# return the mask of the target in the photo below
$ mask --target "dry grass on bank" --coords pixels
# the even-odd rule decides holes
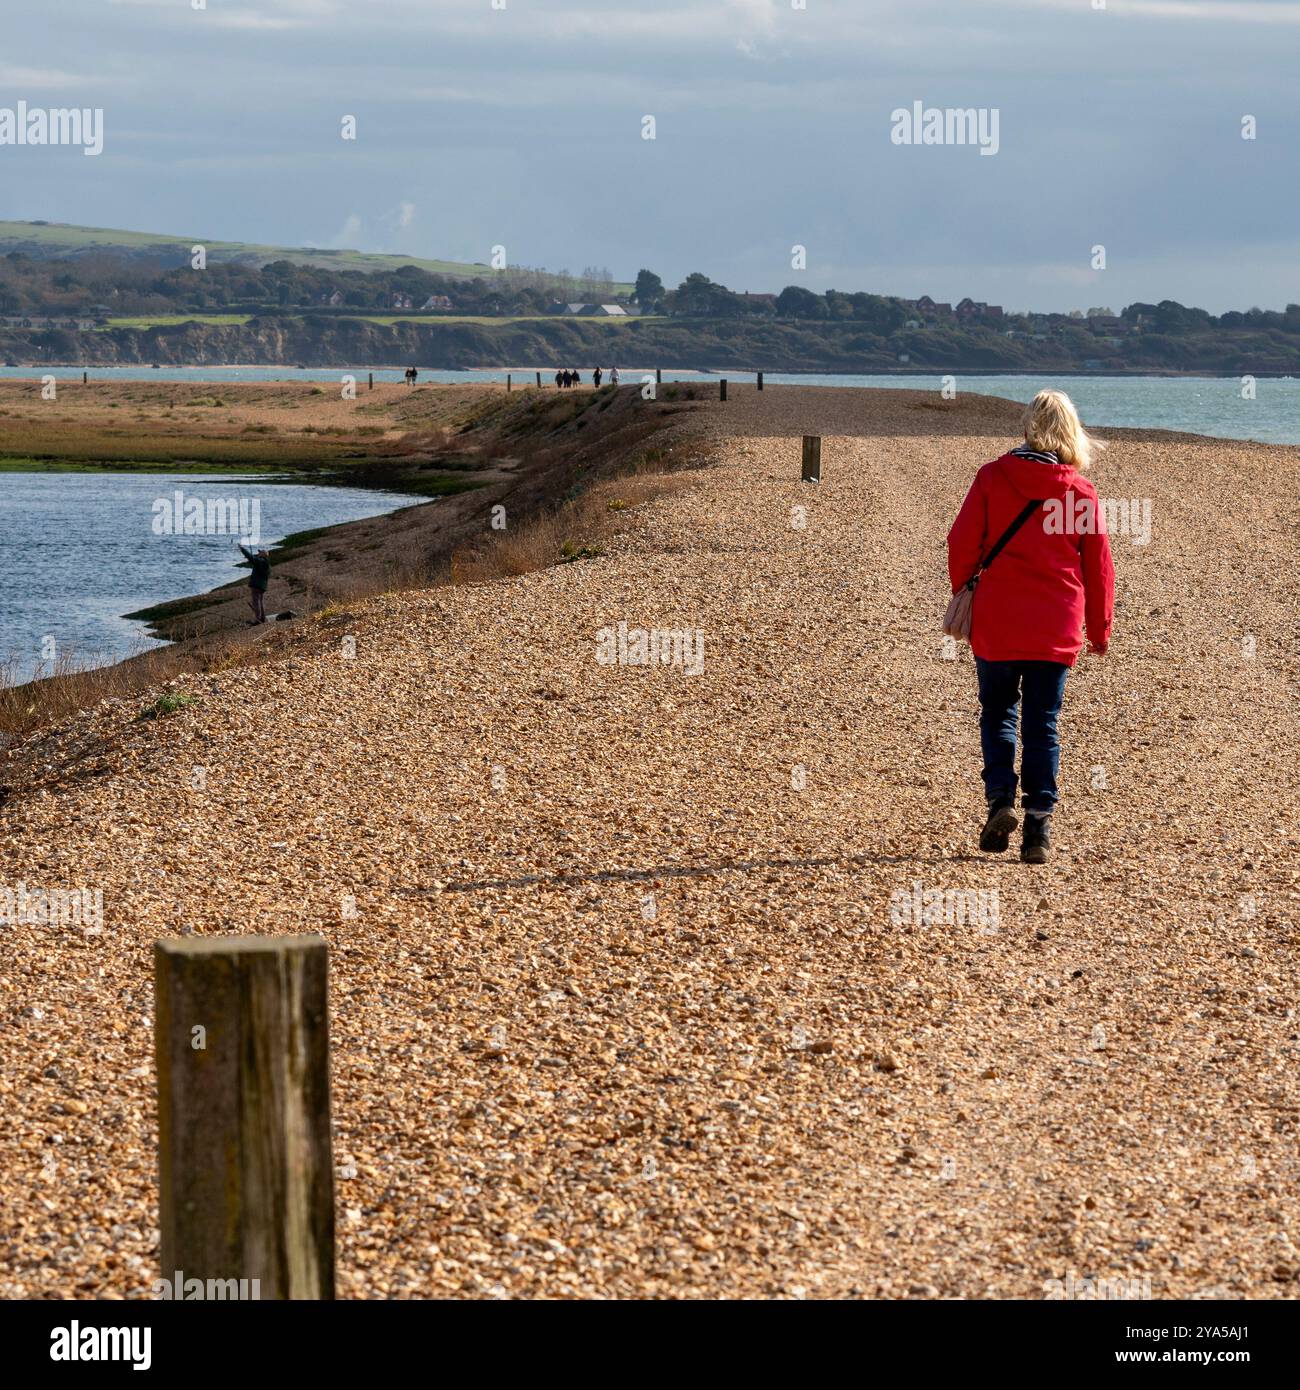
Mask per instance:
[[[74,655],[62,656],[54,662],[51,675],[20,685],[11,684],[11,671],[0,665],[0,746],[16,741],[41,728],[59,723],[80,711],[106,700],[125,699],[168,683],[185,672],[216,672],[246,665],[272,654],[274,647],[243,645],[227,637],[208,639],[188,645],[159,647],[113,665],[84,669]]]
[[[598,556],[624,523],[624,512],[691,484],[688,468],[696,464],[697,453],[680,448],[670,455],[652,450],[649,461],[628,473],[599,482],[512,532],[502,530],[490,544],[477,550],[458,551],[451,557],[449,578],[452,583],[472,582],[520,575],[551,566]],[[672,459],[672,471],[663,470],[663,461]]]

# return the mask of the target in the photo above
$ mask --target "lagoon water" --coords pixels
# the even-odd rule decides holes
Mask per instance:
[[[1079,406],[1086,423],[1099,429],[1110,426],[1162,429],[1273,443],[1300,444],[1300,377],[1258,378],[1253,401],[1243,397],[1243,378],[1135,376],[1115,377],[1046,373],[997,375],[955,374],[956,390],[1028,401],[1038,389],[1051,386],[1067,391]],[[340,381],[343,369],[268,367],[170,367],[157,369],[133,366],[91,368],[91,380],[139,380],[201,382]],[[881,387],[939,394],[944,378],[940,371],[929,374],[854,375],[765,373],[766,383],[837,387]],[[447,384],[506,381],[507,371],[420,371],[420,381]],[[754,373],[727,370],[713,373],[663,370],[663,381],[715,381],[720,375],[739,383],[754,382]],[[0,368],[0,379],[37,379],[38,368]],[[510,371],[517,389],[534,383],[534,368],[515,368]],[[81,380],[82,368],[42,368],[59,379]],[[645,370],[619,364],[625,385],[639,384]],[[401,369],[373,369],[376,381],[401,382]],[[542,373],[543,384],[553,387],[554,366]],[[367,367],[349,369],[363,386]],[[590,364],[581,364],[586,380],[590,378]]]
[[[413,503],[410,496],[362,489],[183,474],[0,473],[0,571],[5,577],[0,609],[0,680],[17,683],[51,672],[54,657],[68,657],[87,666],[117,661],[159,644],[141,624],[121,616],[167,600],[199,594],[229,581],[248,579],[233,535],[159,535],[154,529],[169,513],[154,505],[164,501],[174,513],[178,488],[184,498],[220,500],[243,504],[243,519],[257,522],[258,543],[269,548],[292,532],[378,515]]]

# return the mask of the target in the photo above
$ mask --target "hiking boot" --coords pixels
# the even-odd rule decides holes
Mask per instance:
[[[998,853],[1006,852],[1008,846],[1010,833],[1017,827],[1018,822],[1011,800],[997,800],[989,802],[989,814],[980,836],[979,847],[983,852]]]
[[[1022,862],[1030,864],[1043,864],[1048,861],[1050,846],[1050,816],[1044,815],[1027,814],[1025,819],[1020,857]]]

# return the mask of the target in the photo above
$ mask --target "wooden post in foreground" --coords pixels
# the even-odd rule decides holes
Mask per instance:
[[[83,369],[83,384],[88,384],[88,372]]]
[[[661,369],[656,368],[656,385],[662,384],[662,373]]]
[[[763,372],[759,371],[757,374],[757,389],[761,392],[764,388],[764,381]]]
[[[539,390],[542,386],[541,372],[537,370],[536,375],[536,385]]]
[[[155,944],[155,1040],[158,1081],[160,1164],[160,1254],[162,1279],[257,1280],[260,1299],[334,1299],[334,1204],[330,1122],[327,961],[325,939],[314,935],[176,938]]]
[[[507,390],[508,392],[512,390],[512,376],[508,372],[507,379]]]
[[[821,482],[821,437],[813,436],[804,436],[802,450],[802,481]]]
[[[373,372],[368,373],[368,389],[372,391],[374,383],[373,378]]]
[[[727,393],[728,383],[726,378],[720,380],[720,401],[725,402],[727,401]]]

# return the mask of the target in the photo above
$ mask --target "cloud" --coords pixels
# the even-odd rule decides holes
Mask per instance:
[[[280,16],[268,15],[248,10],[229,10],[219,12],[213,16],[212,24],[216,27],[234,30],[255,31],[283,31],[301,28],[307,26],[308,20]]]
[[[1300,4],[1283,2],[1274,4],[1263,0],[1110,0],[1118,14],[1131,13],[1153,18],[1192,19],[1253,23],[1300,24]]]
[[[763,57],[765,47],[777,34],[777,21],[776,0],[725,0],[725,9],[731,15],[736,26],[744,31],[735,35],[735,46],[746,58],[757,59]]]
[[[0,86],[21,91],[70,89],[83,87],[103,80],[54,69],[32,68],[0,63]]]
[[[362,230],[362,220],[359,215],[353,213],[348,216],[343,225],[336,235],[323,243],[325,247],[333,249],[355,249],[360,241]]]
[[[1227,21],[1235,23],[1300,25],[1300,4],[1289,0],[1215,0],[1105,0],[1103,10],[1122,16],[1180,20]],[[1003,0],[1020,7],[1077,12],[1086,0]]]
[[[321,21],[340,14],[344,7],[338,0],[267,0],[257,9],[245,7],[231,8],[221,0],[209,0],[199,11],[179,0],[109,0],[110,6],[130,10],[154,10],[167,12],[165,17],[176,23],[194,23],[222,29],[283,31],[319,25]],[[150,24],[158,22],[151,18]]]

